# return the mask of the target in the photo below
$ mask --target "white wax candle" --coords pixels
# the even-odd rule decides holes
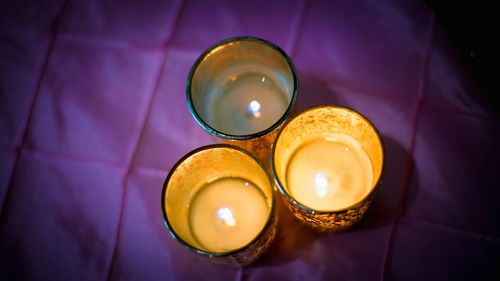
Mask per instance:
[[[284,114],[290,102],[290,89],[283,77],[271,69],[260,65],[248,64],[235,67],[229,69],[217,76],[209,86],[206,92],[205,115],[206,122],[215,129],[224,133],[235,135],[244,135],[256,133],[268,128],[278,121],[280,117]]]
[[[254,239],[264,227],[270,210],[269,209],[263,194],[255,185],[250,182],[240,178],[221,178],[202,187],[192,200],[189,213],[191,230],[195,238],[202,247],[209,251],[219,253],[237,249],[243,247]]]
[[[371,162],[366,153],[355,139],[345,134],[337,134],[326,137],[318,137],[304,143],[294,152],[288,164],[286,178],[289,191],[296,200],[313,210],[322,211],[332,211],[348,207],[358,202],[370,192],[373,181],[373,174]]]

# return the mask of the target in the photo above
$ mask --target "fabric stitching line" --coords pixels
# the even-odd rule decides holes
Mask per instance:
[[[12,186],[15,173],[16,174],[21,154],[25,148],[28,136],[29,129],[31,126],[31,121],[33,117],[34,111],[41,89],[49,64],[59,32],[59,28],[64,14],[68,5],[69,0],[66,0],[62,5],[61,9],[57,15],[55,16],[51,26],[53,33],[52,37],[46,51],[45,58],[40,69],[40,75],[36,83],[35,90],[29,109],[25,127],[23,131],[21,141],[15,150],[15,156],[14,167],[9,178],[3,204],[0,207],[0,229],[5,222],[6,212],[8,203],[12,195]]]
[[[183,0],[179,6],[175,21],[174,20],[172,31],[169,37],[166,41],[164,45],[165,48],[160,69],[157,77],[153,91],[150,97],[143,121],[142,127],[140,129],[134,145],[132,152],[122,179],[122,193],[116,234],[115,243],[109,264],[107,274],[105,280],[112,280],[113,271],[118,251],[119,244],[121,237],[121,228],[123,223],[123,219],[125,211],[125,201],[127,193],[126,180],[132,170],[132,166],[146,126],[147,122],[149,118],[153,103],[157,94],[158,93],[162,75],[165,71],[168,48],[175,37],[175,35],[187,0]]]
[[[406,165],[405,179],[402,186],[403,190],[400,196],[398,204],[398,210],[397,210],[388,235],[386,247],[382,261],[380,274],[380,280],[384,280],[386,272],[388,269],[388,262],[391,256],[393,248],[392,245],[393,243],[397,225],[397,219],[401,216],[407,193],[409,182],[410,181],[413,167],[412,161],[413,157],[417,131],[421,102],[424,96],[425,86],[427,78],[429,60],[431,53],[431,49],[433,41],[434,29],[434,14],[430,13],[429,27],[426,51],[423,60],[421,78],[420,76],[417,95],[417,107],[414,114],[412,128],[412,136],[409,148],[409,154]]]

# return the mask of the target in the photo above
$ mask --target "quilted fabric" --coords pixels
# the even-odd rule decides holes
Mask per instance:
[[[478,94],[477,88],[458,59],[435,15],[419,1],[292,1],[112,0],[0,1],[0,280],[383,280],[409,280],[500,279],[500,186],[497,181],[500,153],[500,121]],[[197,56],[208,46],[228,37],[241,35],[258,36],[276,43],[291,55],[299,72],[298,109],[317,104],[336,104],[356,109],[372,120],[382,134],[386,152],[386,164],[381,187],[366,217],[352,229],[338,234],[320,235],[296,221],[280,202],[278,235],[270,250],[254,265],[243,269],[219,267],[179,246],[169,235],[163,223],[160,207],[161,188],[169,169],[184,153],[212,141],[193,120],[186,106],[184,90],[187,73]]]

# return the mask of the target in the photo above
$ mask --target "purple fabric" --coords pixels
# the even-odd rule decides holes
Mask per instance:
[[[394,280],[500,279],[500,226],[498,222],[500,186],[495,180],[499,170],[500,121],[480,98],[475,85],[458,59],[435,15],[419,1],[244,1],[192,1],[41,0],[37,1],[1,1],[0,9],[0,280]],[[192,119],[186,106],[184,90],[188,70],[202,50],[220,40],[237,35],[253,35],[273,41],[290,54],[299,71],[299,107],[331,103],[354,108],[371,119],[382,134],[386,151],[386,164],[380,189],[366,217],[352,229],[341,233],[320,235],[296,221],[279,202],[279,235],[270,250],[254,265],[241,270],[217,266],[181,247],[169,235],[163,223],[160,207],[161,188],[169,169],[185,153],[212,140]]]

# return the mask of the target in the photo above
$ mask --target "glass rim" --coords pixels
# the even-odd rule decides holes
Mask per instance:
[[[332,105],[319,105],[315,106],[309,107],[297,113],[280,129],[272,145],[270,156],[270,164],[275,184],[280,192],[290,203],[304,211],[311,214],[333,214],[344,213],[351,209],[355,208],[359,205],[363,204],[367,199],[374,195],[381,178],[384,167],[385,148],[379,131],[369,119],[357,111],[348,107]],[[362,199],[346,207],[329,211],[319,210],[315,210],[297,201],[285,188],[278,176],[275,165],[275,154],[276,146],[281,135],[287,126],[299,117],[299,116],[308,112],[325,108],[340,110],[345,110],[353,113],[369,124],[371,128],[373,128],[379,141],[382,152],[381,169],[376,179],[370,188],[370,192],[365,195]]]
[[[257,138],[265,135],[273,131],[289,118],[293,110],[297,98],[298,86],[297,71],[290,57],[286,53],[285,51],[270,41],[256,37],[250,36],[238,36],[222,40],[207,48],[197,59],[189,71],[186,86],[186,97],[189,110],[197,123],[207,132],[217,137],[230,140],[247,140]],[[268,128],[251,134],[241,135],[236,135],[222,132],[214,128],[207,123],[203,119],[197,111],[194,105],[191,93],[191,88],[193,77],[197,69],[209,54],[215,49],[221,46],[238,41],[250,41],[259,43],[267,46],[276,51],[284,58],[288,65],[292,76],[293,88],[291,99],[286,110],[280,118]]]
[[[260,161],[244,149],[230,144],[212,144],[199,147],[189,152],[179,159],[170,170],[164,182],[162,190],[161,203],[163,218],[170,235],[172,237],[186,248],[200,255],[212,257],[227,257],[243,251],[247,249],[259,239],[270,226],[271,223],[274,219],[274,215],[276,207],[276,191],[271,176]],[[217,253],[204,250],[196,247],[187,242],[175,231],[168,218],[166,207],[166,197],[167,187],[170,180],[179,166],[187,159],[199,153],[209,149],[226,149],[235,150],[249,157],[256,162],[266,175],[271,189],[271,207],[265,224],[255,237],[249,242],[241,247],[225,252]]]

